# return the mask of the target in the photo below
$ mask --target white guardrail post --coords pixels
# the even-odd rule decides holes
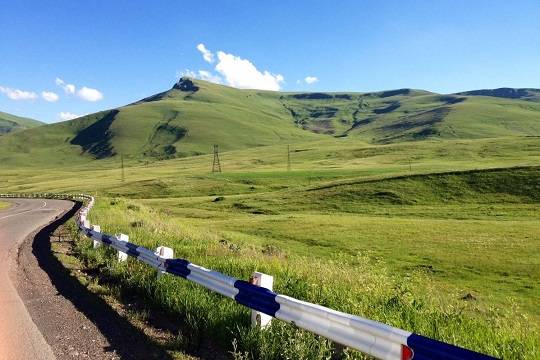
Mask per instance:
[[[251,277],[249,282],[254,285],[260,287],[265,288],[271,291],[273,290],[273,284],[274,278],[272,276],[258,272],[254,272]],[[256,310],[251,310],[251,321],[252,327],[259,327],[264,329],[269,326],[272,320],[272,316],[266,314]]]
[[[128,256],[128,254],[127,253],[120,250],[118,250],[118,255],[117,257],[119,262],[123,262],[127,260]],[[129,242],[129,236],[125,234],[118,234],[117,236],[117,240],[125,243]]]
[[[171,248],[162,246],[158,246],[154,254],[160,258],[165,260],[168,259],[173,259],[174,257],[174,250]],[[166,273],[165,264],[166,263],[162,262],[157,270],[157,276],[158,278],[162,276],[162,275]]]
[[[432,339],[378,322],[296,299],[273,292],[273,276],[255,272],[249,281],[240,280],[189,262],[184,259],[174,258],[173,249],[161,246],[154,251],[129,242],[129,236],[124,234],[114,235],[103,233],[98,225],[91,225],[87,218],[89,210],[94,206],[94,197],[83,194],[0,194],[0,197],[15,198],[28,197],[79,199],[87,202],[80,210],[76,220],[80,230],[88,237],[94,240],[94,247],[105,245],[113,248],[118,251],[118,261],[125,261],[129,255],[147,264],[158,271],[158,277],[165,273],[181,277],[234,300],[252,310],[251,318],[253,326],[268,327],[271,323],[272,316],[276,318],[329,339],[334,342],[360,351],[377,358],[392,360],[426,359],[457,360],[463,359],[474,360],[495,359],[492,357]]]
[[[93,247],[94,249],[100,247],[101,245],[101,241],[96,239],[93,239]],[[99,233],[101,233],[101,229],[99,225],[92,225],[91,227],[92,231]]]

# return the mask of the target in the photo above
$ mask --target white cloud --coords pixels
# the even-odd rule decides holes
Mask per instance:
[[[17,89],[13,89],[6,87],[0,86],[0,92],[3,93],[9,98],[13,100],[33,100],[37,98],[38,96],[35,92],[29,91],[25,91]]]
[[[185,71],[177,72],[177,77],[189,77],[195,79],[199,79],[207,81],[218,84],[222,84],[223,81],[221,77],[217,75],[205,70],[201,70],[195,71],[188,69],[183,70]]]
[[[67,94],[75,94],[81,99],[86,101],[95,102],[103,99],[103,95],[98,89],[91,88],[84,86],[78,90],[74,84],[67,84],[64,80],[60,78],[56,78],[55,83],[59,86],[64,89]]]
[[[317,82],[320,80],[317,77],[313,76],[308,76],[304,78],[305,83],[310,84],[312,84]]]
[[[211,73],[207,71],[201,70],[199,70],[198,73],[198,78],[202,79],[200,80],[205,80],[210,82],[220,84],[222,83],[222,78],[217,75]]]
[[[58,114],[60,119],[64,121],[67,120],[71,120],[80,117],[81,115],[76,114],[68,112],[61,112]]]
[[[84,86],[77,91],[77,96],[82,99],[87,101],[94,102],[98,101],[103,99],[103,94],[98,90]]]
[[[74,94],[76,89],[74,84],[66,84],[63,79],[57,78],[56,77],[55,83],[62,88],[68,94]]]
[[[185,76],[208,81],[220,84],[224,83],[233,87],[250,89],[273,90],[277,91],[281,89],[281,85],[284,81],[284,77],[279,74],[274,74],[268,71],[259,71],[253,63],[248,60],[232,54],[226,53],[222,51],[217,51],[217,63],[215,66],[215,70],[219,75],[209,71],[203,70],[194,71],[187,69],[179,73],[180,76]],[[207,49],[204,44],[200,43],[196,47],[202,54],[205,61],[212,63],[215,61],[214,53]]]
[[[268,90],[280,90],[281,85],[284,81],[284,77],[279,74],[273,74],[266,70],[262,72],[257,69],[253,63],[246,59],[243,59],[235,55],[226,53],[222,51],[217,52],[218,62],[214,69],[223,76],[227,84],[234,87],[241,88]]]
[[[201,43],[197,45],[197,50],[198,50],[202,53],[204,60],[208,62],[209,63],[213,63],[214,61],[214,55],[211,51],[206,48],[204,44]]]
[[[177,71],[177,77],[184,77],[197,78],[197,74],[196,72],[189,69],[185,69],[184,71]]]
[[[59,96],[56,93],[48,91],[43,91],[41,94],[42,98],[47,101],[50,102],[55,102],[59,100]]]

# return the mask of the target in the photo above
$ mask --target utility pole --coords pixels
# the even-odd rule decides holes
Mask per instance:
[[[125,180],[124,162],[123,154],[121,154],[121,181],[124,182]]]
[[[290,149],[290,145],[287,145],[287,171],[291,171],[291,166]]]
[[[214,173],[218,172],[221,173],[221,169],[219,157],[218,145],[213,145],[213,157],[212,172]]]

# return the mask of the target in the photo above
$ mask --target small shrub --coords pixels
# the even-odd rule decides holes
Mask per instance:
[[[130,225],[132,228],[139,228],[143,226],[144,224],[142,220],[138,220],[133,222],[131,222]]]
[[[244,210],[248,210],[252,209],[252,207],[246,204],[242,203],[233,203],[233,207],[237,209]]]
[[[277,247],[277,246],[270,244],[265,244],[262,250],[263,255],[264,254],[270,256],[280,256],[283,254],[282,250]]]

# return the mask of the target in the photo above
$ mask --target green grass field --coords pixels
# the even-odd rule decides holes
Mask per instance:
[[[540,160],[540,140],[536,137],[505,137],[501,138],[441,140],[375,145],[349,138],[304,140],[291,143],[291,171],[287,171],[285,144],[227,151],[221,154],[223,173],[211,174],[211,155],[201,155],[151,163],[127,163],[122,181],[119,163],[110,159],[67,168],[5,167],[0,175],[0,191],[83,191],[97,195],[97,205],[89,217],[109,233],[128,233],[132,242],[152,248],[161,245],[173,247],[177,256],[246,280],[255,269],[275,276],[275,287],[278,292],[369,318],[500,357],[534,359],[540,356],[539,324],[540,272]],[[235,358],[281,359],[285,358],[326,359],[332,345],[311,335],[276,322],[268,332],[250,331],[248,310],[184,280],[167,277],[157,280],[150,269],[133,261],[118,265],[109,251],[92,249],[88,240],[79,241],[78,256],[109,280],[119,297],[132,293],[177,319],[184,329],[176,341],[165,346],[171,351],[198,351],[201,338],[212,332],[214,340],[230,351],[236,343]]]

